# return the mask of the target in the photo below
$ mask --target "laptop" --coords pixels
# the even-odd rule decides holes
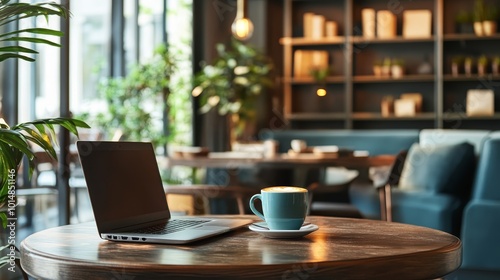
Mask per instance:
[[[167,203],[160,174],[153,147],[151,143],[139,142],[78,141],[77,141],[77,148],[89,194],[98,231],[101,238],[114,241],[154,243],[177,244],[184,244],[224,233],[251,223],[252,219],[232,219],[193,217],[172,218]]]

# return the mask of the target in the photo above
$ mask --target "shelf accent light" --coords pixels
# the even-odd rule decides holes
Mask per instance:
[[[326,96],[327,92],[325,88],[321,87],[317,89],[316,94],[320,97]]]
[[[252,36],[254,27],[252,22],[246,15],[246,0],[237,0],[237,12],[236,17],[231,27],[232,32],[234,37],[238,39],[243,41],[248,39]]]

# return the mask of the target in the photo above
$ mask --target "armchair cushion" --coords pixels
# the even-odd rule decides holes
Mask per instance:
[[[455,234],[458,233],[460,225],[460,216],[462,203],[459,198],[444,194],[435,194],[427,192],[412,192],[399,190],[396,188],[392,190],[392,209],[393,221],[428,227]]]
[[[441,145],[430,147],[417,144],[413,144],[410,149],[401,175],[399,186],[400,190],[413,191],[423,191],[433,193],[446,193],[462,197],[469,192],[475,171],[475,159],[474,148],[471,144],[463,142],[459,144]]]

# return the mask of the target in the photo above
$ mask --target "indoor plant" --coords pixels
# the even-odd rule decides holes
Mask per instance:
[[[473,25],[474,31],[477,36],[482,36],[484,35],[483,28],[483,23],[485,15],[485,11],[484,2],[483,0],[476,0],[474,4],[473,15],[474,22]]]
[[[452,58],[451,65],[451,72],[453,76],[458,76],[460,72],[460,70],[464,62],[464,57],[462,56],[456,56]]]
[[[488,61],[488,57],[485,55],[481,55],[477,60],[477,67],[478,75],[485,75],[487,70]]]
[[[85,122],[69,118],[51,118],[18,124],[11,127],[2,119],[0,119],[0,220],[4,229],[7,225],[7,215],[10,207],[15,207],[16,203],[15,190],[17,173],[23,157],[27,156],[29,167],[29,177],[33,173],[35,157],[31,146],[36,146],[53,158],[57,160],[57,154],[55,148],[56,138],[54,125],[59,125],[67,129],[72,133],[78,135],[77,127],[89,127]],[[50,15],[66,18],[70,15],[64,5],[46,2],[33,4],[29,3],[10,3],[10,0],[0,0],[0,28],[5,28],[11,23],[15,27],[4,33],[0,33],[0,63],[10,58],[27,60],[31,62],[35,61],[36,50],[31,47],[37,44],[45,44],[58,47],[61,45],[45,38],[35,37],[39,35],[59,37],[63,35],[61,31],[45,28],[24,28],[20,29],[15,25],[21,21],[43,16],[47,21]],[[0,251],[8,248],[12,254],[18,251],[16,246],[9,241],[6,246],[1,246]],[[13,262],[10,255],[6,255],[0,259],[0,267]],[[16,265],[20,267],[19,256],[14,257]],[[18,42],[25,42],[28,46],[20,46]],[[24,279],[29,279],[21,267]]]
[[[21,42],[25,42],[33,44],[46,44],[54,46],[60,46],[59,44],[46,39],[34,37],[33,35],[39,34],[59,37],[63,35],[62,31],[44,28],[27,28],[10,31],[6,33],[0,33],[0,62],[10,58],[17,58],[29,61],[36,61],[33,57],[27,56],[38,52],[29,47],[11,44]],[[11,0],[0,0],[0,26],[4,26],[10,23],[40,16],[44,16],[48,21],[48,16],[53,15],[67,18],[69,14],[67,10],[64,6],[54,3],[39,3],[35,4],[23,3],[9,3]]]
[[[462,11],[458,12],[455,18],[456,30],[457,33],[467,34],[474,33],[473,26],[473,17],[472,13],[469,12],[464,10],[460,10]]]
[[[22,158],[26,155],[29,165],[29,175],[31,175],[34,169],[36,159],[32,150],[36,146],[44,151],[53,158],[57,160],[57,154],[55,148],[56,142],[56,137],[54,125],[59,125],[67,129],[72,133],[78,136],[78,127],[86,128],[90,127],[84,122],[79,120],[68,118],[54,118],[50,119],[42,119],[29,122],[21,123],[11,127],[1,118],[0,120],[0,207],[5,207],[6,204],[11,202],[14,197],[11,191],[15,186],[16,174],[20,166]],[[6,212],[0,212],[0,217],[4,227],[5,227],[7,220]]]
[[[491,66],[492,70],[492,74],[497,75],[498,75],[500,71],[499,72],[500,64],[500,56],[494,56],[492,59]]]
[[[468,56],[464,58],[464,71],[467,76],[470,76],[472,73],[472,68],[474,61],[473,57],[469,56]]]
[[[204,65],[202,71],[195,76],[195,86],[192,92],[194,97],[199,97],[201,106],[200,113],[206,113],[214,107],[220,115],[230,115],[232,123],[233,129],[231,137],[231,141],[244,138],[249,134],[253,134],[251,127],[255,124],[257,112],[256,104],[259,97],[267,87],[271,87],[273,83],[270,76],[273,65],[270,59],[255,48],[234,39],[228,47],[223,44],[217,44],[216,48],[219,55],[213,63]]]
[[[383,59],[382,64],[381,70],[382,76],[390,76],[391,72],[391,67],[392,63],[390,58],[387,57]]]
[[[391,71],[392,77],[397,78],[401,78],[404,74],[404,60],[400,59],[393,59],[392,62],[391,67]]]
[[[100,96],[106,101],[107,107],[105,111],[99,112],[95,115],[88,113],[84,114],[84,117],[95,120],[95,125],[101,128],[110,139],[120,133],[123,139],[134,141],[143,141],[146,139],[151,142],[157,147],[166,143],[167,138],[161,125],[163,116],[161,113],[167,110],[167,100],[170,94],[170,78],[175,68],[175,64],[167,45],[162,44],[156,48],[153,58],[146,63],[134,65],[127,75],[123,77],[112,78],[103,80],[98,87]]]

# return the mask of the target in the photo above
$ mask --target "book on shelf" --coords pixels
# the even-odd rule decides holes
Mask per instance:
[[[307,12],[303,14],[303,34],[304,38],[317,39],[321,39],[327,37],[333,37],[337,36],[338,32],[338,27],[336,21],[327,21],[325,16],[317,14],[311,12]]]
[[[368,8],[364,8],[366,9],[362,9],[361,14],[362,12],[362,25],[363,37],[366,38],[375,38],[376,32],[375,34],[376,22],[376,13],[374,9]]]
[[[311,72],[314,69],[324,69],[328,67],[328,51],[322,50],[296,50],[294,53],[294,77],[312,77]]]
[[[325,36],[328,38],[336,37],[338,34],[338,27],[336,22],[334,21],[327,21],[325,24]]]
[[[311,23],[311,28],[310,35],[311,33],[311,38],[316,39],[320,39],[324,37],[325,37],[325,17],[321,15],[316,15],[316,14],[312,16]]]
[[[397,18],[395,14],[388,10],[378,10],[376,16],[376,23],[377,37],[380,38],[392,38],[396,37],[397,33]]]
[[[311,38],[312,36],[311,31],[312,33],[312,19],[314,15],[314,13],[308,12],[303,14],[303,36],[306,38]]]

